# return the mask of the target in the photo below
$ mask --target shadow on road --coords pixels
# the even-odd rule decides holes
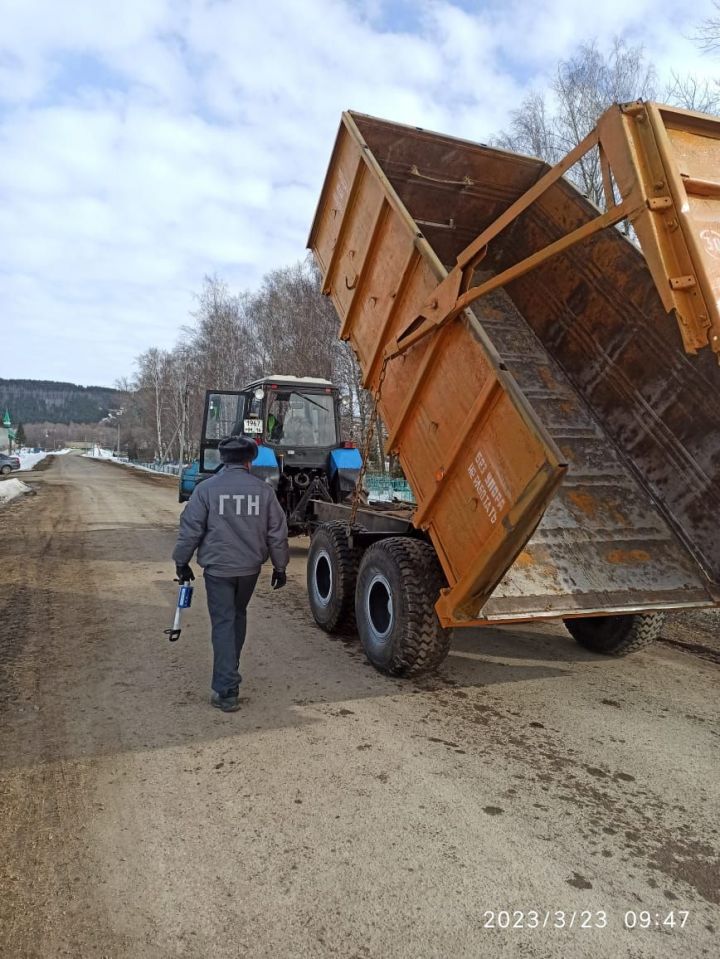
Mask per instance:
[[[178,644],[170,644],[162,633],[169,623],[168,586],[166,578],[152,578],[159,600],[154,604],[133,602],[99,604],[97,595],[41,590],[32,597],[32,608],[47,611],[41,629],[21,611],[10,617],[15,642],[4,641],[5,653],[13,652],[10,682],[5,682],[1,706],[14,746],[4,755],[4,767],[84,759],[123,752],[163,749],[228,737],[238,743],[264,730],[302,726],[325,720],[329,713],[350,721],[355,705],[369,699],[377,700],[441,692],[451,687],[484,687],[564,676],[567,662],[590,659],[562,636],[554,638],[502,630],[457,632],[450,656],[438,674],[412,681],[383,676],[370,666],[356,637],[330,638],[312,623],[302,587],[295,581],[279,597],[262,584],[251,605],[249,638],[243,656],[243,710],[229,717],[209,708],[210,643],[201,582]],[[0,652],[0,668],[7,669],[11,657]]]
[[[450,656],[438,674],[415,681],[382,676],[369,665],[356,637],[331,638],[314,626],[303,587],[307,539],[292,540],[289,584],[280,594],[269,590],[270,569],[266,567],[251,606],[249,637],[242,659],[244,708],[238,715],[224,716],[208,706],[211,659],[209,628],[201,576],[178,644],[169,644],[163,632],[170,624],[175,594],[170,557],[177,527],[164,500],[148,493],[150,482],[138,482],[127,472],[92,463],[66,462],[44,474],[56,478],[33,509],[14,514],[5,557],[6,588],[0,596],[0,720],[6,732],[0,754],[3,767],[24,767],[228,739],[237,743],[270,729],[320,725],[329,714],[350,721],[366,700],[391,701],[423,694],[428,697],[459,686],[475,687],[478,695],[500,684],[522,683],[565,676],[572,664],[593,659],[561,632],[498,629],[457,631]],[[66,473],[80,485],[59,483]],[[66,509],[67,497],[74,497],[72,509]],[[87,487],[88,471],[97,478]]]
[[[607,661],[607,657],[593,654],[577,644],[558,621],[533,627],[526,625],[460,629],[454,631],[451,656],[485,656],[564,663]]]

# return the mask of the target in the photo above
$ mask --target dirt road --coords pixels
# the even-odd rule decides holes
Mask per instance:
[[[294,543],[289,587],[273,595],[266,573],[251,607],[242,712],[227,717],[210,708],[208,624],[201,583],[179,643],[170,646],[163,635],[176,597],[169,557],[180,507],[167,480],[67,455],[30,479],[39,493],[0,510],[3,576],[0,587],[0,955],[18,957],[377,957],[582,956],[603,957],[717,956],[720,919],[718,663],[702,616],[677,637],[693,649],[663,644],[623,662],[586,654],[557,626],[459,634],[441,675],[418,683],[389,680],[368,667],[356,643],[331,640],[312,625],[304,597],[305,542]],[[626,930],[623,917],[648,910],[651,928]]]

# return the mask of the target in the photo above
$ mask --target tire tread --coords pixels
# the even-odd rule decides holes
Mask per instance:
[[[373,551],[382,550],[392,556],[400,572],[407,611],[403,647],[394,657],[385,670],[393,675],[410,676],[434,670],[446,658],[450,644],[451,632],[441,626],[434,608],[441,589],[447,585],[445,577],[434,550],[429,543],[404,537],[393,537],[375,544],[368,549],[366,555],[370,555]]]
[[[665,617],[663,613],[656,612],[644,614],[633,614],[609,617],[591,617],[566,620],[565,625],[569,632],[578,643],[588,650],[617,657],[623,657],[651,645],[660,635]],[[613,625],[617,626],[615,632],[611,632]]]
[[[321,530],[327,534],[338,557],[336,573],[336,590],[340,592],[342,598],[332,618],[324,623],[316,622],[323,630],[331,634],[354,631],[356,627],[355,614],[355,585],[363,550],[358,547],[352,547],[348,540],[349,531],[360,531],[363,527],[350,525],[337,521],[320,524],[316,533]],[[311,568],[308,564],[308,576]]]

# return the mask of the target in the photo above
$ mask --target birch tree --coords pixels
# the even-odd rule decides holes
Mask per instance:
[[[152,410],[152,421],[155,434],[155,451],[157,458],[161,459],[164,455],[164,430],[166,414],[169,366],[169,358],[167,353],[155,347],[151,347],[137,359],[136,389],[144,394]]]
[[[720,113],[720,84],[716,81],[700,79],[695,75],[691,74],[682,77],[674,72],[666,90],[666,98],[668,102],[689,110],[712,114]]]
[[[184,338],[188,341],[188,347],[197,357],[199,375],[204,388],[233,390],[240,388],[257,373],[257,354],[255,338],[247,316],[247,306],[248,294],[233,295],[224,281],[215,275],[205,277],[202,289],[197,298],[197,307],[191,314],[195,326],[186,327],[183,331]]]
[[[686,109],[713,114],[720,114],[720,82],[716,79],[709,80],[692,74],[683,76],[673,72],[671,81],[668,85],[666,96],[669,101]],[[720,5],[717,1],[713,3],[715,14],[705,18],[697,28],[693,38],[698,47],[706,54],[717,55],[720,50]]]
[[[695,41],[703,52],[710,53],[717,53],[720,49],[720,2],[714,0],[713,5],[715,12],[714,14],[703,19],[696,31],[694,37]]]
[[[517,110],[511,113],[510,127],[496,138],[496,144],[512,151],[537,156],[552,164],[557,163],[590,133],[600,116],[612,103],[654,98],[656,88],[656,73],[647,60],[642,46],[628,46],[623,39],[616,39],[609,54],[603,54],[595,42],[581,45],[576,54],[559,63],[547,93],[531,93]],[[568,172],[568,177],[597,207],[604,208],[604,195],[598,150],[594,148]]]
[[[258,292],[247,299],[247,311],[255,335],[259,364],[265,374],[271,373],[301,376],[313,376],[331,379],[334,371],[335,346],[339,322],[332,303],[320,293],[320,278],[312,262],[307,258],[290,267],[274,270],[266,275]]]
[[[268,272],[257,290],[234,293],[219,276],[206,277],[191,316],[191,323],[182,329],[182,337],[174,349],[165,352],[153,346],[138,358],[128,406],[143,425],[153,430],[156,457],[184,459],[197,453],[206,390],[240,390],[257,377],[278,374],[327,378],[338,387],[342,401],[341,424],[344,437],[362,446],[369,428],[373,405],[371,397],[363,387],[360,370],[350,345],[338,339],[339,321],[331,301],[321,293],[319,272],[308,257],[292,266]],[[372,456],[384,469],[383,428],[377,423]]]

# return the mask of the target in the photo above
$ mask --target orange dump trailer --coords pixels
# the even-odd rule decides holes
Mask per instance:
[[[315,620],[326,630],[345,628],[354,616],[368,656],[379,669],[402,674],[434,667],[447,653],[450,627],[562,617],[577,640],[597,651],[624,654],[657,635],[662,610],[720,605],[720,310],[720,121],[650,103],[612,106],[585,141],[554,169],[541,161],[354,113],[344,113],[309,240],[340,321],[340,336],[350,341],[388,433],[387,451],[396,453],[418,504],[410,518],[363,508],[350,515],[318,504],[319,521],[308,561],[308,591]],[[590,203],[562,175],[589,149],[598,149],[607,198],[604,212]],[[613,225],[630,221],[643,252]]]

